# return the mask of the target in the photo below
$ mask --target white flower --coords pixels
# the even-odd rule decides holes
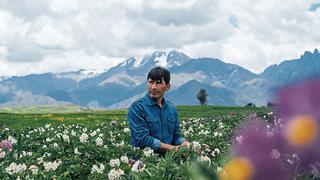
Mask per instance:
[[[91,135],[92,137],[96,135],[98,133],[96,131],[92,131],[94,132],[90,133],[90,137]]]
[[[97,136],[101,137],[105,136],[101,133]]]
[[[295,164],[293,163],[295,162],[289,159],[287,159],[287,162],[291,165]]]
[[[205,130],[201,130],[199,133],[199,135],[208,135],[210,132],[207,130],[203,131]]]
[[[41,158],[37,158],[38,164],[42,164],[43,162],[43,157],[39,157]]]
[[[122,175],[124,175],[124,171],[120,169],[110,169],[112,170],[108,173],[108,177],[110,180],[114,180],[117,179]]]
[[[218,137],[222,137],[223,135],[224,134],[220,133],[219,132]]]
[[[193,141],[192,144],[193,150],[195,151],[199,151],[201,148],[201,144],[198,142],[197,141]]]
[[[73,130],[72,129],[71,134],[72,136],[76,136],[76,132]]]
[[[149,148],[145,148],[143,151],[144,155],[147,157],[154,155],[154,151],[153,150]]]
[[[121,158],[120,158],[122,162],[126,163],[127,165],[129,161],[129,160],[127,156],[121,156]]]
[[[53,146],[55,149],[60,147],[59,146],[57,143],[56,143],[54,143]]]
[[[31,165],[29,168],[30,171],[31,169],[32,174],[37,174],[38,172],[38,167],[34,165]]]
[[[65,134],[69,134],[69,132],[66,128],[63,132]]]
[[[81,143],[83,143],[87,142],[89,136],[85,133],[82,133],[80,137],[79,138]]]
[[[136,161],[133,165],[131,169],[131,171],[136,172],[143,171],[145,169],[145,165],[142,163],[144,162],[142,162],[138,160],[139,161]]]
[[[299,156],[296,154],[292,154],[292,157],[295,159],[299,159]]]
[[[216,137],[220,134],[218,132],[214,132],[214,137]]]
[[[280,155],[279,151],[275,149],[272,149],[270,153],[270,157],[273,159],[279,159]]]
[[[56,133],[55,137],[59,137],[58,138],[62,137],[62,134],[60,133]]]
[[[216,147],[212,153],[211,152],[212,157],[215,157],[220,154],[220,150],[217,148]]]
[[[4,158],[6,156],[6,152],[4,151],[2,151],[1,147],[0,149],[0,158]]]
[[[123,139],[120,143],[116,143],[115,146],[118,147],[123,147],[124,146],[124,142]]]
[[[267,137],[273,137],[274,133],[275,132],[269,131],[267,133]]]
[[[51,125],[52,124],[46,124],[45,127],[46,128],[48,129]]]
[[[52,140],[53,139],[47,138],[46,137],[46,142],[51,142]]]
[[[93,173],[97,172],[98,174],[102,174],[105,168],[106,167],[102,164],[100,164],[99,167],[97,165],[93,165],[91,171],[91,173]]]
[[[17,141],[14,137],[10,136],[8,137],[8,141],[9,141],[13,144],[17,143]]]
[[[98,146],[102,146],[103,145],[103,141],[102,138],[98,137],[95,141],[96,145]]]
[[[69,142],[70,140],[68,135],[64,134],[63,133],[62,137],[65,142]]]
[[[272,111],[267,114],[269,115],[273,115],[273,112]]]
[[[219,128],[222,129],[224,128],[224,126],[222,122],[219,123]]]
[[[129,128],[124,128],[124,132],[126,133],[131,131],[130,130]]]
[[[53,154],[46,152],[45,152],[43,155],[43,157],[49,157]]]
[[[17,164],[13,162],[9,165],[10,166],[5,169],[7,173],[11,175],[16,173],[20,173],[24,172],[27,168],[28,167],[24,164]]]
[[[244,140],[243,136],[240,135],[236,137],[236,141],[240,144],[244,143],[243,142],[243,138]]]
[[[211,159],[207,156],[205,156],[201,155],[200,159],[201,161],[205,161],[209,162],[210,165],[211,163]]]
[[[77,147],[76,149],[75,147],[74,152],[74,154],[79,155],[83,154],[79,152]]]
[[[116,167],[120,166],[120,160],[118,159],[111,159],[109,163],[111,167]]]
[[[83,128],[82,130],[83,132],[87,132],[87,128]]]
[[[44,166],[46,172],[48,172],[52,170],[53,171],[55,171],[61,163],[61,161],[55,161],[53,162],[43,162],[43,166]]]

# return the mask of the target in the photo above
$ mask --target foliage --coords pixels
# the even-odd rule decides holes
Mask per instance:
[[[3,148],[5,155],[0,161],[0,179],[15,179],[19,176],[28,179],[107,179],[119,176],[124,179],[216,179],[217,170],[227,161],[233,130],[250,116],[258,116],[268,121],[272,115],[266,108],[258,108],[203,106],[182,106],[177,108],[180,115],[180,132],[193,144],[189,149],[180,148],[178,152],[173,151],[166,154],[164,158],[158,156],[148,149],[137,149],[130,146],[130,133],[125,113],[114,111],[102,111],[82,113],[69,113],[15,114],[10,113],[0,114],[0,122],[4,124],[0,134],[0,140],[16,139],[12,151]],[[16,167],[25,165],[26,169],[10,174],[8,168],[15,165]],[[87,135],[87,140],[82,143],[81,138],[86,137],[82,134]],[[31,171],[37,166],[37,174]]]
[[[201,106],[205,105],[205,104],[207,100],[207,93],[205,89],[201,88],[198,93],[197,96],[197,97],[199,101]]]

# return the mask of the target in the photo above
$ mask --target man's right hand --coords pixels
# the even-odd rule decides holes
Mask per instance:
[[[189,148],[190,144],[189,142],[185,140],[185,141],[182,142],[181,146],[188,148]]]
[[[160,145],[160,149],[159,150],[163,152],[164,152],[175,149],[175,151],[178,151],[179,150],[179,146],[174,146],[170,144],[162,143]]]

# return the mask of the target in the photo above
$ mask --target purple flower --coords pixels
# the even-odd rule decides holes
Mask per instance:
[[[301,131],[297,133],[297,137],[302,139],[308,137],[308,134],[312,138],[312,142],[300,147],[291,146],[288,142],[288,147],[289,153],[298,155],[299,159],[298,163],[301,168],[306,169],[310,168],[310,164],[319,163],[320,161],[320,138],[319,134],[320,120],[320,79],[314,79],[306,81],[300,83],[285,87],[284,87],[277,93],[275,101],[279,106],[276,110],[284,125],[284,130],[292,125],[295,120],[297,120],[297,117],[309,116],[314,122],[312,127],[309,127],[310,130],[301,127],[300,123],[296,129]],[[311,132],[316,133],[311,136],[310,134]],[[293,133],[292,137],[295,137],[294,131]],[[285,130],[282,134],[286,135]],[[305,139],[309,141],[311,139]]]
[[[281,155],[285,148],[282,144],[283,144],[283,140],[277,131],[274,131],[268,128],[267,127],[267,123],[257,118],[248,121],[240,126],[235,133],[232,142],[232,157],[244,157],[250,161],[253,166],[253,179],[262,179],[260,180],[269,179],[289,179],[290,172],[281,159]],[[239,137],[241,137],[241,141],[239,141]]]
[[[275,102],[279,105],[277,110],[279,117],[283,119],[284,122],[288,121],[292,118],[297,115],[307,114],[315,117],[319,122],[320,120],[320,79],[315,79],[307,81],[301,83],[285,87],[279,90],[276,96]]]
[[[129,158],[128,163],[131,165],[136,164],[134,163],[138,160],[133,159],[130,159]]]
[[[11,150],[12,150],[13,146],[11,142],[7,140],[3,140],[0,144],[0,148]]]

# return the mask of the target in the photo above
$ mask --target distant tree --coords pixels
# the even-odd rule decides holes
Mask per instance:
[[[273,107],[273,103],[272,102],[268,102],[267,105],[267,107]]]
[[[255,104],[251,103],[249,103],[244,106],[246,107],[256,107]]]
[[[201,106],[205,105],[205,104],[207,101],[207,94],[205,89],[201,88],[197,95],[197,97],[201,105]]]

